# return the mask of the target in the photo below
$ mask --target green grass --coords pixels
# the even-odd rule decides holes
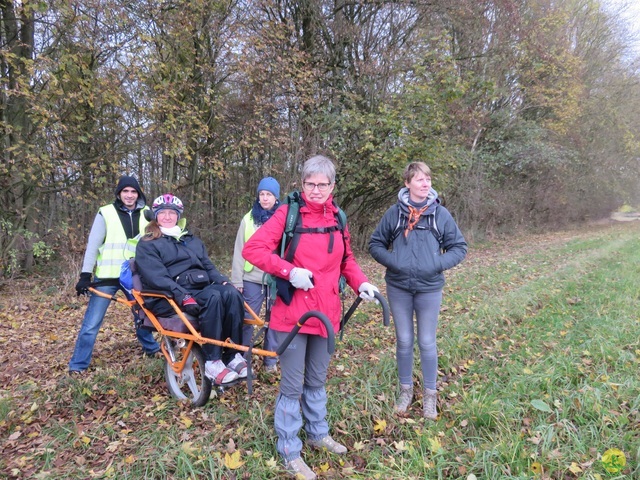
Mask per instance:
[[[396,389],[394,327],[383,328],[378,307],[363,304],[354,315],[332,361],[327,387],[332,435],[351,449],[344,457],[304,450],[304,458],[322,478],[401,479],[520,479],[640,479],[640,293],[640,225],[630,222],[623,225],[545,235],[472,248],[468,260],[449,274],[438,333],[439,361],[439,418],[435,423],[422,420],[420,390],[407,416],[396,416],[392,410]],[[0,393],[0,476],[11,478],[226,479],[276,479],[284,476],[276,455],[272,413],[278,385],[260,373],[251,396],[243,386],[231,389],[197,410],[168,397],[161,362],[132,354],[137,348],[124,311],[112,306],[108,339],[99,339],[94,370],[88,377],[69,379],[64,375],[77,324],[83,312],[73,296],[44,301],[28,288],[19,301],[34,306],[19,316],[11,302],[16,292],[2,292],[0,322],[30,332],[28,337],[16,335],[2,340],[2,364],[16,367],[4,376]],[[628,465],[619,473],[607,473],[601,461],[602,454],[611,447],[624,451]],[[382,287],[383,270],[360,254],[369,277]],[[237,451],[243,464],[232,470],[225,456]],[[53,324],[60,329],[55,339],[48,330]],[[420,383],[418,362],[413,377]],[[539,463],[544,473],[533,472]],[[23,355],[28,346],[33,355]]]

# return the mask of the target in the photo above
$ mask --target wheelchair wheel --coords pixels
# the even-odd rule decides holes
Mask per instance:
[[[165,361],[165,377],[169,391],[173,397],[182,400],[190,400],[194,406],[199,407],[205,405],[209,398],[211,392],[212,386],[210,379],[205,376],[205,359],[200,345],[194,344],[191,349],[184,368],[180,375],[176,374],[172,369],[169,363]],[[183,349],[175,350],[178,356],[182,355]]]

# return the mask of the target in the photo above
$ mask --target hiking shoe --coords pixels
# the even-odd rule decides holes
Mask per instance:
[[[215,361],[205,361],[205,375],[217,386],[222,386],[233,382],[239,378],[237,373],[228,367],[220,359]]]
[[[328,452],[336,454],[343,454],[347,452],[347,448],[343,445],[333,440],[331,436],[328,435],[318,440],[313,440],[307,439],[307,444],[314,448],[319,449],[326,449]]]
[[[311,470],[301,457],[295,459],[287,462],[285,462],[285,468],[289,474],[291,474],[294,478],[302,480],[315,480],[317,477],[315,473]]]
[[[272,364],[274,365],[264,365],[264,371],[267,373],[277,373],[278,369],[277,364]]]
[[[424,418],[431,420],[437,420],[437,411],[436,407],[437,403],[437,391],[425,388],[424,390],[423,403],[423,414]]]
[[[405,413],[411,404],[413,397],[413,385],[404,385],[400,384],[400,392],[396,401],[394,409],[397,413]]]
[[[247,378],[247,363],[244,358],[240,353],[236,353],[234,357],[228,364],[228,368],[236,372],[239,378]]]

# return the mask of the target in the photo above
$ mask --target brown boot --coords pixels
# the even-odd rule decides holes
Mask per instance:
[[[437,408],[436,410],[437,402],[437,391],[425,388],[424,390],[423,403],[423,414],[424,418],[431,420],[437,420]]]
[[[400,391],[394,408],[397,413],[405,413],[411,404],[413,397],[413,385],[404,385],[400,384]]]

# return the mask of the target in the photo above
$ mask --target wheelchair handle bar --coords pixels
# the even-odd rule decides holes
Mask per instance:
[[[379,302],[383,311],[383,326],[390,326],[390,311],[388,303],[384,297],[380,292],[376,291],[374,293],[375,297]]]
[[[390,326],[390,312],[388,304],[381,292],[374,292],[374,296],[378,301],[383,311],[383,326]],[[355,311],[362,301],[363,300],[359,295],[346,313],[342,319],[340,327],[341,333],[341,339],[342,337],[342,332],[344,328]]]
[[[335,350],[335,335],[333,327],[328,317],[324,313],[313,310],[302,315],[293,329],[288,335],[276,351],[277,355],[282,355],[293,339],[298,333],[300,329],[308,319],[314,317],[320,320],[326,328],[328,336],[327,340],[328,340],[327,350],[329,354],[333,354]]]

